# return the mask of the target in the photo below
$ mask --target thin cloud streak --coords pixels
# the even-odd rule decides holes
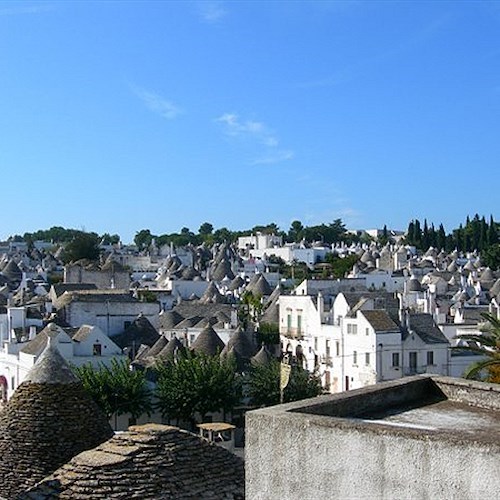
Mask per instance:
[[[139,88],[133,86],[133,91],[146,106],[149,110],[166,119],[171,120],[182,114],[183,111],[172,102],[168,100],[156,93]]]
[[[233,137],[238,137],[256,142],[265,148],[265,152],[259,152],[257,158],[249,162],[251,165],[270,164],[280,163],[294,158],[294,152],[290,150],[284,150],[278,149],[279,141],[273,131],[262,122],[251,120],[241,120],[237,113],[225,113],[219,117],[215,121],[222,124],[226,135]]]
[[[0,8],[0,16],[30,15],[48,12],[53,10],[53,5],[34,5],[32,6],[26,6],[4,7]]]
[[[207,23],[214,24],[219,22],[227,16],[228,12],[223,6],[222,2],[212,1],[208,1],[204,2],[199,2],[197,7],[198,15],[200,16],[201,20]]]
[[[293,151],[289,150],[285,150],[281,151],[277,151],[273,154],[259,158],[251,162],[252,165],[258,165],[273,164],[280,163],[285,161],[292,160],[295,156]]]

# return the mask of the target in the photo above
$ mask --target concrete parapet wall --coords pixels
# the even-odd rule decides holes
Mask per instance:
[[[497,431],[500,425],[500,415],[496,409],[500,399],[500,391],[485,384],[462,382],[454,384],[452,380],[427,377],[411,377],[408,388],[403,381],[387,383],[361,390],[253,411],[247,414],[246,431],[246,496],[252,500],[284,498],[305,500],[330,499],[449,499],[472,500],[497,497],[500,490],[500,442]],[[432,420],[444,419],[442,413],[434,415],[428,425],[420,425],[416,422],[404,424],[374,419],[370,420],[349,416],[349,398],[352,403],[351,410],[357,415],[364,395],[374,404],[374,411],[380,411],[383,399],[388,397],[392,405],[405,405],[405,397],[398,399],[397,395],[406,392],[410,395],[410,407],[417,407],[414,395],[433,382],[445,395],[443,404],[451,404],[444,417],[449,420],[451,428],[433,428]],[[469,407],[477,402],[488,409],[476,416],[493,427],[474,431],[462,428],[467,422],[456,405],[464,404],[464,413],[472,411]],[[486,404],[480,394],[489,394],[491,402]],[[335,414],[335,402],[342,417],[330,415]],[[375,397],[379,386],[381,390],[378,403]],[[423,402],[429,399],[421,392]],[[458,428],[453,429],[455,417]]]

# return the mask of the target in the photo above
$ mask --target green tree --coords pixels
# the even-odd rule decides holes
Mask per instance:
[[[468,367],[464,374],[465,378],[479,379],[491,382],[500,383],[500,378],[498,378],[500,366],[500,320],[495,316],[489,313],[482,313],[485,322],[480,329],[482,334],[476,335],[461,335],[460,339],[467,341],[467,345],[454,348],[458,350],[466,350],[486,357],[481,361],[475,362]]]
[[[300,220],[294,220],[291,224],[290,228],[288,232],[288,239],[293,242],[300,242],[303,236],[303,231],[304,227]]]
[[[104,233],[100,238],[102,243],[105,244],[110,245],[119,243],[121,237],[117,234],[110,235],[109,233]]]
[[[273,361],[265,365],[258,365],[253,367],[250,373],[248,383],[248,393],[251,403],[256,406],[268,406],[279,404],[280,400],[280,361]],[[320,378],[297,366],[292,366],[289,383],[284,391],[284,402],[295,401],[317,396],[322,393]]]
[[[214,241],[218,243],[231,242],[235,239],[233,233],[228,229],[224,227],[223,227],[214,231],[213,236],[214,234]]]
[[[390,240],[390,236],[388,232],[387,225],[384,225],[383,229],[382,234],[378,239],[378,243],[383,246],[387,244]]]
[[[200,235],[205,236],[211,235],[213,233],[213,229],[214,229],[212,224],[208,222],[204,222],[204,223],[200,225],[199,232]]]
[[[86,364],[79,367],[73,367],[74,372],[93,399],[109,418],[114,414],[121,415],[129,413],[134,421],[144,414],[150,414],[152,408],[151,395],[144,372],[137,370],[131,370],[127,361],[112,359],[109,367],[101,364],[97,369],[90,364]]]
[[[185,357],[180,358],[174,363],[161,363],[156,366],[158,377],[156,396],[157,400],[157,406],[165,418],[193,422],[198,413],[204,421],[209,412],[223,411],[228,412],[233,410],[241,401],[241,378],[236,372],[235,359],[231,356],[222,359],[217,356],[210,356],[188,352]]]
[[[351,254],[341,258],[336,254],[330,253],[325,256],[325,261],[331,265],[332,274],[334,278],[344,278],[352,269],[355,263],[359,260],[359,256],[355,254]]]
[[[497,243],[489,246],[485,251],[481,253],[481,259],[485,265],[489,267],[493,270],[497,270],[500,269],[500,244]]]
[[[148,229],[142,229],[135,234],[134,241],[135,245],[141,250],[146,248],[150,246],[152,241],[155,236],[151,234],[150,230]]]
[[[98,260],[100,255],[99,242],[99,236],[95,233],[78,232],[75,236],[64,248],[62,259],[65,263],[77,261],[83,259],[94,260]]]
[[[487,237],[488,245],[493,245],[497,243],[498,241],[497,226],[493,219],[493,216],[490,215],[490,222],[488,226]]]
[[[279,324],[270,323],[260,323],[258,329],[256,333],[257,343],[260,344],[264,343],[266,345],[276,345],[280,343],[279,328]]]
[[[245,291],[240,298],[240,304],[238,310],[238,318],[242,325],[243,329],[247,329],[250,322],[257,322],[263,309],[262,297],[256,293],[255,295],[250,291]]]

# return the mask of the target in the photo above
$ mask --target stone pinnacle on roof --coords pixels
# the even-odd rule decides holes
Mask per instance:
[[[32,486],[82,451],[92,448],[110,438],[113,432],[106,417],[84,389],[82,384],[71,372],[70,368],[51,341],[23,382],[16,390],[4,409],[0,414],[0,457],[0,497],[15,498],[23,491]]]
[[[28,383],[45,384],[69,384],[78,383],[78,379],[73,373],[68,364],[55,345],[55,339],[59,333],[56,324],[52,323],[47,327],[48,344],[33,367],[28,373],[24,381]]]

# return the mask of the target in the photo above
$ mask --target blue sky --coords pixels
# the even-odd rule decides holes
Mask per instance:
[[[412,218],[443,224],[448,232],[474,213],[497,219],[500,176],[500,2],[393,1],[251,2],[49,2],[0,2],[0,157],[2,196],[0,238],[55,226],[118,234],[129,243],[137,231],[147,228],[156,234],[175,232],[186,226],[196,232],[203,221],[236,230],[274,222],[286,231],[295,218],[309,226],[341,218],[349,228],[406,228]]]

